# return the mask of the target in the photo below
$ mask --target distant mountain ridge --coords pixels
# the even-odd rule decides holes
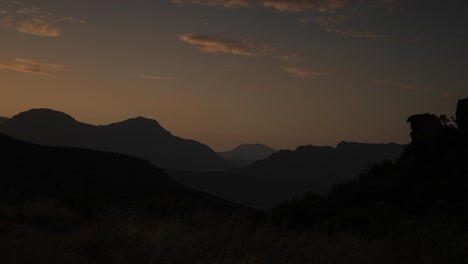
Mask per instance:
[[[82,123],[65,113],[49,109],[33,109],[21,113],[0,124],[0,132],[18,139],[38,144],[66,147],[75,147],[122,153],[131,155],[148,160],[160,168],[173,168],[183,170],[203,171],[208,170],[217,170],[229,168],[230,164],[217,154],[209,147],[194,140],[184,139],[173,135],[162,127],[157,121],[141,117],[134,118],[108,125],[102,125],[98,126]]]
[[[256,143],[258,144],[243,144],[230,151],[222,152],[218,152],[218,154],[225,158],[230,159],[241,159],[254,161],[266,158],[278,151],[266,145]]]
[[[403,151],[403,146],[394,143],[384,144],[374,144],[347,142],[341,142],[335,147],[302,146],[294,150],[281,150],[264,159],[255,162],[247,167],[237,168],[222,172],[215,172],[194,174],[173,172],[171,175],[180,182],[191,188],[204,191],[235,202],[258,208],[268,208],[277,203],[301,196],[307,192],[314,192],[320,194],[324,194],[329,191],[333,184],[342,182],[356,177],[367,168],[370,162],[378,162],[384,160],[396,160]]]

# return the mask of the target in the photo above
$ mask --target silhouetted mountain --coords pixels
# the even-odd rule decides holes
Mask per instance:
[[[166,130],[156,121],[140,117],[131,119],[121,122],[103,126],[96,126],[83,123],[77,121],[67,114],[47,109],[34,109],[19,114],[0,125],[0,132],[25,141],[52,146],[76,147],[115,152],[126,154],[146,159],[161,168],[174,168],[182,170],[191,170],[195,171],[225,169],[231,165],[207,146],[196,141],[176,137]]]
[[[0,117],[0,124],[4,123],[10,119],[5,117]]]
[[[257,161],[249,166],[222,172],[200,173],[196,174],[177,172],[169,172],[174,178],[192,188],[208,192],[228,200],[258,208],[268,208],[277,203],[301,196],[308,191],[323,194],[330,190],[333,184],[343,182],[356,176],[366,168],[370,162],[376,162],[384,160],[394,160],[403,152],[403,146],[394,143],[386,144],[371,144],[340,142],[336,148],[330,147],[302,146],[293,151],[287,150],[282,150],[262,160]]]
[[[162,208],[166,210],[183,211],[200,210],[200,206],[205,206],[216,211],[247,210],[245,208],[201,192],[191,190],[178,183],[148,161],[122,154],[76,148],[53,147],[33,144],[14,139],[0,133],[0,162],[2,170],[0,177],[0,201],[9,200],[17,202],[24,200],[38,201],[43,200],[50,200],[62,202],[75,208],[91,209],[97,206],[118,206],[128,204],[139,207]]]
[[[219,155],[227,159],[236,159],[254,161],[266,158],[277,151],[269,146],[262,144],[243,144],[230,151],[222,152],[218,152]]]

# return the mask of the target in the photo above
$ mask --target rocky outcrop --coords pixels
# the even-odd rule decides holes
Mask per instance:
[[[418,114],[412,116],[408,118],[407,122],[411,123],[411,130],[412,130],[410,134],[412,141],[411,145],[418,148],[422,148],[427,150],[431,149],[441,136],[443,132],[443,128],[442,124],[440,120],[436,115],[432,114]]]
[[[457,104],[456,117],[456,123],[458,127],[460,132],[464,133],[468,133],[468,98],[464,98],[466,99],[460,99]]]

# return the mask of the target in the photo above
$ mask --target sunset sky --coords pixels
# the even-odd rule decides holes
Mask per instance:
[[[300,145],[335,145],[341,141],[408,143],[410,126],[405,122],[408,116],[418,113],[454,114],[457,100],[468,96],[468,2],[463,0],[261,0],[145,0],[126,1],[108,0],[48,0],[0,1],[0,116],[9,117],[32,108],[49,108],[65,112],[82,122],[94,124],[107,124],[138,116],[154,119],[175,135],[200,141],[219,151],[228,150],[242,143],[264,143],[279,149],[293,149]]]

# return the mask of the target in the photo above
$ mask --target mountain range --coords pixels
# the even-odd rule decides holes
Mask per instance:
[[[266,158],[255,162],[249,166],[231,169],[221,172],[194,173],[175,171],[169,172],[176,180],[191,188],[207,192],[222,198],[253,207],[266,209],[280,202],[299,197],[308,192],[323,194],[327,193],[334,184],[341,183],[356,177],[368,167],[369,163],[397,159],[403,151],[402,145],[392,143],[386,144],[370,144],[347,142],[341,142],[335,147],[302,146],[293,151],[289,150],[282,150]]]
[[[45,146],[24,142],[0,133],[0,148],[1,172],[0,201],[28,201],[50,200],[63,203],[74,208],[87,210],[102,206],[107,209],[111,206],[134,205],[149,206],[154,209],[158,206],[171,210],[181,211],[200,210],[200,206],[206,206],[217,211],[232,210],[252,211],[245,207],[237,205],[198,191],[191,190],[178,183],[160,169],[154,166],[148,161],[123,154],[76,148],[69,148]]]
[[[52,146],[75,147],[114,152],[126,154],[149,160],[155,165],[163,169],[174,168],[181,170],[198,171],[221,170],[232,166],[208,146],[193,140],[181,138],[173,135],[162,127],[157,121],[140,117],[129,119],[121,122],[97,126],[79,122],[67,114],[49,109],[33,109],[14,116],[10,119],[0,120],[0,132],[15,138],[29,142]]]

